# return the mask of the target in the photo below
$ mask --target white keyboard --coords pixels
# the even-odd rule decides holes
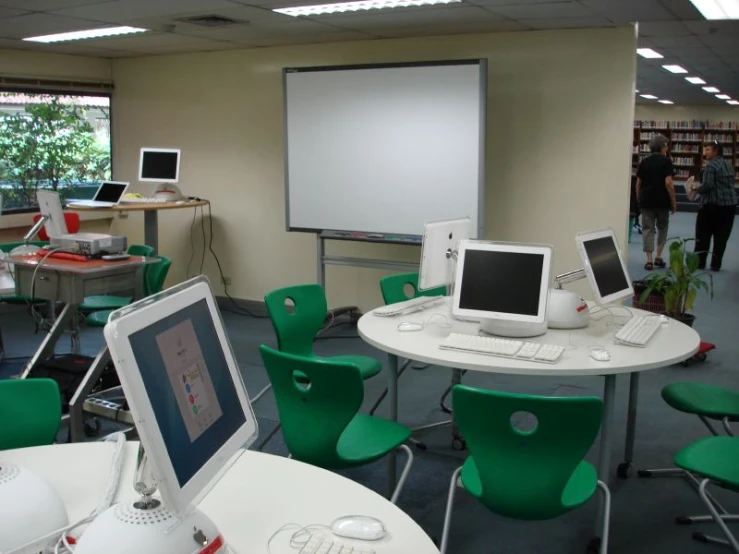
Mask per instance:
[[[450,333],[438,346],[443,349],[477,353],[500,357],[512,358],[554,364],[560,360],[564,352],[564,348],[560,346],[485,336]]]
[[[661,318],[658,316],[634,316],[615,334],[615,340],[620,343],[628,346],[645,347],[657,331],[661,325]]]
[[[361,546],[353,546],[339,541],[332,537],[326,537],[319,534],[313,534],[303,546],[298,554],[375,554],[375,550]]]
[[[421,296],[404,301],[377,308],[373,311],[374,315],[385,317],[410,313],[436,305],[444,301],[444,296]]]

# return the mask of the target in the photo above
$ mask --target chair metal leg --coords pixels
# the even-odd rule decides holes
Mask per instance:
[[[411,429],[412,432],[416,432],[431,429],[452,425],[452,420],[446,420],[444,421],[438,422],[417,427]]]
[[[671,477],[675,476],[685,478],[698,489],[700,485],[700,481],[691,473],[679,468],[667,468],[663,469],[641,470],[638,473],[639,477],[657,477],[662,476]],[[728,514],[728,512],[707,490],[706,495],[721,513]],[[676,519],[678,523],[687,524],[691,522],[693,516],[680,516]]]
[[[710,480],[704,478],[699,487],[699,494],[712,515],[715,522],[721,529],[727,539],[726,541],[721,539],[700,534],[694,534],[694,538],[703,542],[708,542],[730,546],[735,552],[739,554],[739,543],[729,529],[724,520],[718,512],[716,508],[708,497],[706,492],[706,488]]]
[[[455,494],[457,486],[457,482],[462,469],[462,467],[458,467],[455,471],[452,476],[450,483],[447,503],[444,520],[440,550],[440,554],[446,554],[448,540],[448,536],[451,523],[451,519]]]
[[[401,474],[400,478],[393,494],[390,500],[393,504],[397,504],[397,499],[404,485],[408,475],[413,462],[414,458],[413,454],[410,448],[406,445],[401,445],[397,448],[406,452],[407,456],[407,461]]]
[[[722,423],[726,432],[729,436],[734,436],[734,435],[730,426],[730,422],[728,417],[726,417],[722,419]]]
[[[370,409],[369,412],[370,415],[373,415],[389,392],[389,389],[386,387],[383,391]],[[398,378],[401,376],[411,362],[408,358],[402,365],[399,369],[398,374]]]
[[[272,388],[271,384],[268,384],[255,396],[248,401],[252,404],[252,405],[262,398],[266,392],[270,390]]]
[[[281,428],[281,424],[282,423],[278,422],[274,429],[272,429],[257,448],[258,451],[262,451],[263,449],[271,439]]]
[[[718,436],[719,434],[715,429],[708,419],[705,416],[699,415],[699,418],[714,436]]]
[[[611,500],[611,496],[609,488],[604,482],[599,480],[597,484],[603,495],[603,509],[602,511],[603,517],[601,529],[602,529],[602,533],[599,554],[607,554],[609,539],[610,522]]]
[[[687,525],[697,523],[705,523],[714,521],[712,515],[701,515],[697,516],[687,516],[676,518],[676,523],[683,525]],[[719,514],[722,520],[729,522],[739,522],[739,515],[729,514]]]

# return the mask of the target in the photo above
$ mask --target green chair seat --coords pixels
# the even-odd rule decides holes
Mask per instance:
[[[727,417],[732,421],[739,421],[739,392],[708,384],[691,382],[669,384],[662,389],[662,397],[672,407],[683,412],[720,420]]]
[[[0,379],[0,446],[0,450],[47,445],[52,444],[60,427],[62,411],[60,391],[55,380],[44,378],[28,378],[24,379]]]
[[[427,290],[420,290],[418,287],[419,274],[416,272],[389,275],[380,279],[380,285],[381,291],[385,304],[393,304],[421,296],[444,296],[446,293],[446,287],[439,287]],[[409,297],[405,290],[407,286],[411,288],[412,293]]]
[[[380,361],[370,357],[358,355],[338,355],[325,358],[321,357],[323,359],[344,363],[349,363],[357,366],[363,379],[367,379],[376,375],[381,371],[382,365]]]
[[[410,429],[392,421],[380,419],[364,414],[357,414],[346,427],[338,440],[337,447],[338,456],[348,465],[363,465],[384,457],[389,452],[400,446],[410,438]]]
[[[716,481],[739,492],[739,437],[718,436],[704,438],[684,448],[675,455],[674,462],[677,466],[692,473],[698,474]]]
[[[133,301],[133,297],[128,297],[109,295],[100,295],[94,296],[85,297],[84,302],[78,306],[78,309],[83,312],[90,312],[98,310],[113,310],[121,308],[128,305]]]
[[[36,298],[34,299],[24,295],[8,294],[10,295],[0,295],[0,302],[11,304],[25,304],[29,303],[36,304],[41,304],[46,302],[46,300]],[[24,244],[22,241],[0,244],[0,252],[10,253],[15,248]],[[31,245],[41,247],[48,245],[48,243],[43,241],[32,241],[28,243]]]
[[[87,314],[85,319],[86,325],[94,327],[103,327],[107,324],[109,317],[113,310],[100,310]]]

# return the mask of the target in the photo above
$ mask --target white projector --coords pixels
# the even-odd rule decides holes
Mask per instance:
[[[51,238],[50,243],[51,248],[58,249],[69,252],[90,256],[110,254],[117,254],[125,251],[127,247],[127,240],[125,236],[120,236],[96,233],[74,233]]]

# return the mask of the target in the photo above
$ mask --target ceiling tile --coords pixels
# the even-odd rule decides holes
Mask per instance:
[[[0,18],[4,18],[17,16],[30,13],[26,10],[16,9],[12,8],[0,7]]]
[[[497,6],[512,6],[538,4],[551,4],[558,3],[562,4],[573,3],[575,0],[466,0],[467,3],[492,7]]]
[[[519,22],[534,29],[556,29],[579,28],[611,27],[615,25],[609,19],[603,18],[591,18],[567,18],[545,19],[521,19]]]
[[[583,0],[582,4],[590,8],[599,15],[606,17],[615,22],[620,23],[654,21],[672,21],[677,18],[669,11],[663,7],[659,0]]]
[[[485,8],[493,13],[516,20],[527,19],[570,18],[594,17],[598,15],[592,10],[582,4],[572,1],[567,2],[532,3],[509,5],[485,4]]]
[[[253,45],[266,47],[271,46],[278,46],[296,44],[305,44],[346,41],[363,40],[367,40],[367,35],[363,33],[352,31],[340,31],[336,32],[308,35],[280,36],[258,38],[253,41]]]
[[[32,11],[48,11],[58,9],[68,8],[88,4],[96,4],[110,0],[0,0],[0,5],[4,6],[21,8]]]
[[[177,25],[175,32],[182,35],[212,39],[216,40],[251,43],[254,38],[263,38],[300,35],[307,36],[315,36],[322,33],[337,33],[343,30],[335,27],[300,18],[282,22],[280,25],[236,25],[219,28],[208,28],[191,25]]]
[[[197,50],[198,45],[204,45],[208,42],[206,39],[179,35],[167,33],[147,33],[140,35],[134,35],[113,37],[109,37],[98,39],[85,40],[83,45],[95,48],[114,50],[140,50],[148,48],[158,48],[170,46],[189,46],[193,50]]]
[[[662,36],[685,36],[693,33],[681,22],[669,21],[667,22],[640,22],[638,28],[639,36],[649,37]]]
[[[442,9],[426,10],[406,10],[402,12],[388,11],[378,11],[361,14],[339,14],[321,18],[322,22],[334,26],[349,29],[374,32],[380,29],[405,28],[414,28],[431,25],[448,25],[458,23],[471,23],[483,21],[493,21],[501,19],[481,8],[465,5],[453,7],[446,7]]]
[[[659,36],[651,37],[650,43],[660,52],[659,48],[671,48],[678,47],[699,48],[704,46],[704,44],[698,37],[691,35],[686,36]]]
[[[157,46],[138,49],[130,51],[136,54],[143,53],[147,55],[157,55],[181,53],[196,52],[203,52],[228,50],[248,48],[248,45],[232,43],[206,40],[201,42],[196,46],[193,44],[176,44]]]
[[[87,29],[98,28],[105,25],[98,23],[93,23],[81,19],[64,17],[43,13],[34,13],[5,19],[0,19],[0,37],[11,38],[20,38]]]
[[[210,14],[222,8],[233,8],[234,4],[228,0],[113,0],[101,3],[57,10],[52,13],[73,17],[81,17],[88,19],[113,23],[121,23],[149,17],[166,16],[176,16],[188,14]]]
[[[440,25],[427,25],[411,27],[393,27],[375,31],[383,38],[398,38],[409,37],[432,36],[452,34],[466,34],[515,31],[530,30],[530,28],[518,22],[504,19],[484,20],[473,22],[462,22]]]

